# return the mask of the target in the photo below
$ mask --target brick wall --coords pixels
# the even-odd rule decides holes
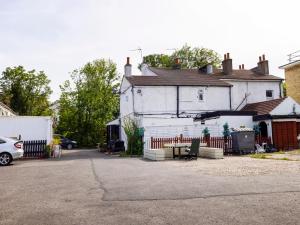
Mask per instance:
[[[300,65],[296,65],[292,67],[285,70],[285,74],[287,89],[287,95],[291,97],[295,100],[300,104]]]

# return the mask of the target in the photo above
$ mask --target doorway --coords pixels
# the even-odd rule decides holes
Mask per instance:
[[[259,124],[261,137],[266,138],[268,138],[268,127],[266,123],[267,122],[262,121],[264,122],[260,122]]]

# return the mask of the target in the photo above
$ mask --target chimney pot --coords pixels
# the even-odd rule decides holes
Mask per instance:
[[[131,76],[132,74],[132,65],[130,63],[130,57],[127,57],[126,63],[124,67],[124,75],[127,76]]]
[[[181,69],[180,59],[178,58],[179,57],[175,58],[174,62],[173,69]]]
[[[242,64],[242,69],[244,69],[244,64]]]
[[[233,74],[232,73],[232,59],[230,59],[230,57],[229,53],[228,53],[224,55],[224,60],[222,62],[223,73],[227,75]]]
[[[239,65],[239,69],[240,71],[242,67],[240,66],[242,65]]]
[[[265,59],[265,55],[263,53],[263,55],[259,57],[259,62],[257,64],[258,72],[263,75],[268,75],[269,73],[269,69],[268,60]]]

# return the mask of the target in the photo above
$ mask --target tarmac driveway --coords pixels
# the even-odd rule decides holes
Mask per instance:
[[[0,224],[98,224],[300,224],[300,162],[289,161],[251,159],[244,157],[230,157],[223,160],[171,161],[153,162],[135,158],[121,158],[114,156],[106,156],[94,150],[73,150],[64,152],[63,157],[59,160],[42,160],[16,161],[12,166],[0,168]]]

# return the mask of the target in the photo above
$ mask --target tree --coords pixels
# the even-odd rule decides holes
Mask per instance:
[[[117,92],[119,85],[119,77],[116,71],[116,66],[112,61],[101,59],[88,63],[80,69],[72,72],[71,81],[66,81],[61,87],[62,93],[60,99],[59,121],[57,130],[67,136],[75,139],[83,146],[92,146],[98,143],[104,143],[104,134],[106,129],[106,123],[113,119],[118,111],[119,99]]]
[[[20,115],[40,116],[43,115],[51,115],[50,105],[49,101],[49,97],[52,92],[49,86],[50,81],[46,75],[43,71],[37,72],[35,70],[27,71],[21,66],[12,68],[8,67],[2,74],[0,78],[0,88],[2,91],[2,95],[0,96],[0,100],[12,108],[16,112]]]
[[[186,68],[190,69],[195,68],[199,68],[204,66],[208,64],[212,64],[215,67],[219,67],[221,62],[221,60],[219,54],[213,50],[201,47],[202,48],[195,47],[193,48],[187,45],[185,45],[181,48],[176,50],[173,54],[169,55],[161,54],[152,54],[144,57],[144,63],[148,64],[149,66],[156,67],[162,67],[171,68],[174,64],[175,58],[179,58],[181,62],[181,68]],[[141,69],[141,63],[138,68]]]
[[[284,82],[282,83],[283,97],[287,97],[287,87],[286,82]]]

